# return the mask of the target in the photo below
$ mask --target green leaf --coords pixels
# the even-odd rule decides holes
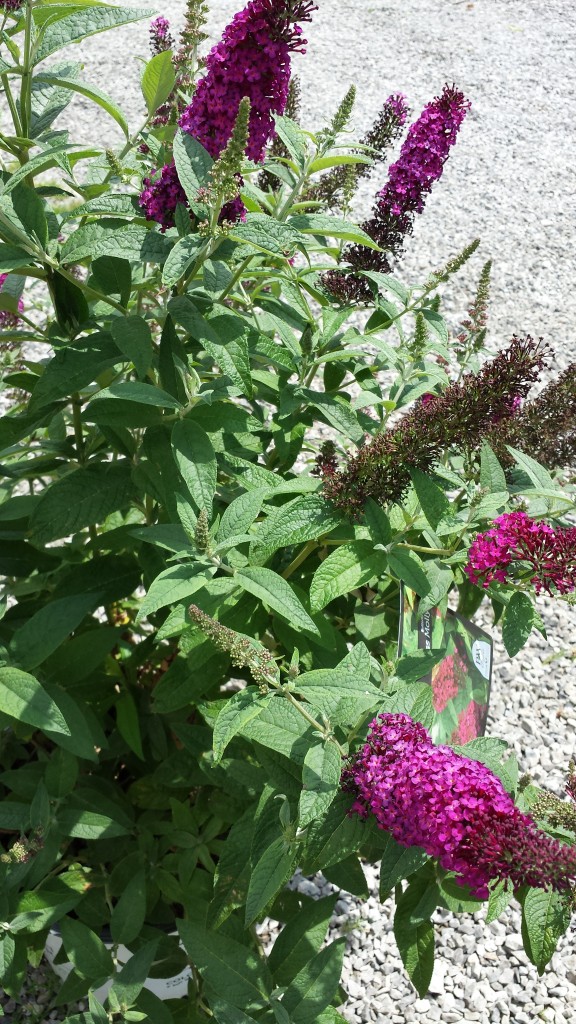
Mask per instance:
[[[485,920],[488,925],[500,916],[510,904],[514,896],[514,889],[512,884],[508,879],[503,879],[489,885],[490,893],[488,901],[488,906]]]
[[[325,877],[340,889],[366,900],[370,894],[362,864],[356,854],[351,854],[340,862],[324,869]]]
[[[34,677],[16,668],[4,666],[0,668],[0,711],[9,716],[36,728],[43,729],[47,728],[54,732],[69,736],[70,731],[65,719],[56,703]]]
[[[282,1001],[282,1005],[288,1013],[292,1024],[316,1024],[319,1014],[330,1004],[338,989],[346,943],[346,938],[340,938],[320,951],[302,969],[287,988]]]
[[[328,809],[338,791],[342,769],[342,757],[335,743],[328,741],[312,746],[305,757],[302,773],[302,791],[299,802],[298,817],[300,827],[306,827],[310,821],[324,814]]]
[[[0,273],[8,273],[21,267],[30,265],[32,262],[32,257],[26,252],[14,246],[0,243]]]
[[[53,483],[43,491],[30,520],[32,541],[36,543],[46,543],[75,533],[91,525],[103,523],[110,514],[130,504],[134,494],[134,489],[131,478],[131,465],[127,460],[114,463],[100,463],[84,468],[77,469]]]
[[[254,810],[251,806],[233,824],[220,850],[214,879],[213,896],[210,906],[210,915],[214,928],[219,928],[233,910],[245,904],[250,874],[250,864],[247,852],[251,847],[254,829]]]
[[[167,258],[172,246],[172,240],[163,235],[149,225],[130,224],[111,218],[100,223],[90,222],[80,227],[71,234],[62,247],[61,260],[64,264],[80,262],[89,258],[93,260],[105,256],[110,256],[136,262],[163,263]]]
[[[529,596],[517,590],[511,597],[506,607],[502,627],[502,637],[504,645],[509,656],[513,657],[523,648],[531,634],[535,619],[535,608]]]
[[[312,874],[339,862],[349,854],[358,852],[361,845],[364,831],[364,824],[356,814],[349,816],[351,799],[349,794],[339,793],[325,815],[311,822],[307,831],[303,869],[303,874]]]
[[[89,980],[91,984],[102,982],[114,974],[114,966],[111,955],[102,942],[91,929],[81,922],[65,917],[60,921],[60,931],[67,956],[80,976]]]
[[[265,708],[257,718],[243,724],[241,731],[242,735],[284,755],[297,764],[303,764],[306,753],[310,746],[310,727],[298,710],[284,698],[273,699],[270,705]]]
[[[213,502],[217,484],[217,464],[213,446],[207,434],[199,424],[192,420],[186,419],[176,423],[172,432],[172,447],[176,463],[190,495],[198,511],[204,508],[210,520]]]
[[[559,491],[559,487],[546,469],[528,455],[510,446],[507,446],[508,450],[513,457],[519,468],[523,470],[537,488],[542,488],[546,490]]]
[[[56,86],[60,89],[68,89],[85,97],[104,109],[120,127],[127,139],[129,135],[129,128],[123,113],[111,97],[96,87],[73,78],[67,78],[60,75],[54,75],[47,71],[38,74],[34,79],[35,83],[45,83],[49,85]]]
[[[285,619],[292,627],[320,636],[319,629],[304,608],[287,581],[270,569],[262,567],[246,567],[236,572],[236,580],[244,589],[263,602]]]
[[[431,309],[426,308],[417,311],[422,315],[427,326],[431,331],[441,341],[443,345],[448,345],[449,341],[449,332],[444,318],[437,312]]]
[[[341,522],[341,515],[319,494],[302,495],[272,511],[260,525],[250,548],[251,563],[264,564],[277,549],[305,543],[329,533]]]
[[[211,317],[208,322],[209,330],[202,339],[202,343],[205,349],[214,361],[247,398],[253,398],[253,386],[251,374],[249,344],[250,328],[241,318],[227,314]]]
[[[387,547],[392,537],[392,529],[389,518],[381,507],[370,497],[365,506],[364,513],[365,521],[370,533],[371,538],[374,544],[381,544]]]
[[[291,876],[294,870],[296,853],[286,842],[282,835],[273,841],[264,851],[251,870],[250,879],[246,901],[245,920],[245,928],[250,927],[258,917],[272,901]]]
[[[238,223],[232,226],[228,237],[232,240],[248,244],[258,251],[264,252],[270,255],[289,257],[293,256],[297,249],[306,243],[306,237],[293,228],[265,214],[249,213],[245,223]]]
[[[198,923],[189,921],[178,921],[178,928],[181,940],[192,961],[208,985],[217,992],[225,992],[227,1000],[233,1005],[246,1011],[267,1007],[272,986],[272,980],[266,965],[262,958],[251,950],[223,934],[211,932],[201,927]]]
[[[382,574],[386,567],[386,556],[383,552],[374,550],[374,545],[369,541],[360,540],[337,547],[320,565],[313,576],[310,588],[310,604],[313,612],[320,611],[334,599],[367,583],[373,578]]]
[[[82,811],[74,809],[64,809],[59,811],[57,817],[60,829],[64,835],[85,840],[93,840],[128,835],[128,829],[108,816],[90,811]]]
[[[79,41],[91,35],[145,18],[150,18],[156,13],[153,9],[118,7],[90,7],[86,9],[76,10],[64,17],[46,24],[39,47],[35,55],[34,64],[38,64],[48,56],[68,45]]]
[[[450,501],[439,486],[426,474],[412,466],[409,471],[421,508],[430,526],[435,529],[443,518],[449,516],[451,508]]]
[[[372,249],[379,249],[378,244],[363,230],[355,224],[341,218],[319,213],[303,214],[289,217],[288,225],[306,234],[308,233],[342,239]]]
[[[113,941],[129,946],[132,941],[138,937],[145,922],[147,897],[146,886],[146,878],[144,870],[138,870],[128,882],[113,910],[110,920],[110,928]]]
[[[154,961],[158,944],[156,939],[145,944],[129,959],[116,976],[112,987],[114,994],[119,1002],[129,1006],[134,1003],[150,973],[150,969]]]
[[[142,92],[147,106],[148,115],[152,116],[159,107],[167,100],[174,88],[176,79],[172,59],[172,54],[171,50],[165,50],[152,57],[147,63],[142,74],[141,83]]]
[[[13,173],[0,191],[3,195],[10,192],[30,175],[35,175],[55,165],[61,165],[65,154],[70,152],[74,147],[66,144],[58,144],[42,152],[31,158],[28,162]]]
[[[438,559],[433,559],[423,562],[423,567],[429,586],[429,590],[425,597],[421,599],[418,608],[419,615],[422,616],[427,612],[439,605],[443,599],[448,593],[454,582],[454,576],[452,570],[446,566]]]
[[[6,215],[22,231],[45,249],[48,241],[48,227],[46,215],[46,203],[35,190],[23,183],[13,189],[11,195],[0,197],[0,212]]]
[[[213,741],[214,763],[218,763],[221,759],[228,744],[234,736],[238,734],[244,725],[259,716],[268,702],[260,697],[258,689],[250,686],[234,694],[226,703],[219,713],[214,726]]]
[[[388,554],[388,563],[391,572],[413,590],[421,598],[426,597],[431,589],[425,570],[423,562],[414,551],[400,548],[396,545]]]
[[[268,963],[276,985],[282,987],[288,985],[310,961],[311,957],[320,951],[326,935],[337,897],[333,895],[317,900],[307,901],[294,917],[288,922],[276,939],[268,959]]]
[[[214,1018],[217,1024],[257,1024],[255,1018],[245,1013],[240,1009],[232,1005],[224,999],[214,994],[210,993],[209,1000],[210,1007],[213,1012]]]
[[[205,585],[211,574],[206,572],[203,566],[186,564],[187,565],[173,565],[162,571],[151,584],[138,612],[137,623],[160,609],[190,597]]]
[[[360,424],[357,417],[351,408],[349,401],[340,395],[333,395],[315,391],[300,386],[294,394],[320,413],[321,418],[357,445],[364,439],[364,429]]]
[[[302,166],[307,152],[308,143],[308,139],[306,134],[295,121],[284,115],[275,114],[274,118],[276,131],[288,151],[298,166]]]
[[[153,345],[150,327],[143,317],[134,315],[124,318],[115,318],[111,324],[111,332],[115,343],[122,354],[133,363],[139,377],[144,378],[151,367],[153,356]],[[135,401],[146,401],[138,397]]]
[[[10,646],[14,660],[26,671],[33,669],[45,661],[83,620],[86,614],[94,609],[94,596],[90,594],[76,594],[72,596],[51,601],[29,618],[14,634]]]
[[[217,534],[217,541],[221,542],[231,537],[247,533],[258,514],[261,508],[264,497],[267,492],[265,488],[256,488],[240,495],[231,502],[224,511]]]
[[[384,694],[358,672],[350,671],[346,667],[338,666],[332,669],[317,669],[304,673],[296,678],[293,683],[293,688],[329,718],[337,713],[338,706],[344,698],[355,698],[357,702],[357,717],[383,700]]]
[[[28,406],[29,411],[36,410],[83,389],[98,378],[100,374],[120,361],[116,348],[112,343],[108,335],[91,334],[90,339],[90,348],[80,349],[69,346],[57,350],[46,366],[42,375],[37,381]]]
[[[490,492],[503,492],[507,490],[507,484],[504,471],[492,448],[484,441],[481,448],[481,457],[480,480],[481,487]]]
[[[187,235],[177,241],[168,256],[164,265],[162,275],[162,284],[168,287],[174,286],[181,278],[185,276],[196,260],[200,251],[206,244],[204,237],[196,235]]]
[[[556,949],[558,941],[568,928],[570,921],[570,906],[567,896],[549,889],[529,888],[521,899],[522,907],[522,936],[525,950],[530,960],[537,968],[539,975],[543,974],[545,968],[551,959]]]
[[[386,837],[386,844],[383,851],[380,871],[379,894],[380,901],[384,902],[398,883],[409,877],[427,862],[428,856],[422,848],[416,846],[406,847],[401,845],[390,835],[383,833]]]
[[[207,184],[213,161],[211,157],[198,140],[178,129],[175,136],[173,146],[173,155],[179,180],[188,200],[192,207],[198,203],[198,190]]]
[[[397,901],[397,906],[394,918],[394,933],[398,949],[407,972],[420,997],[423,998],[428,990],[433,971],[434,961],[434,927],[428,916],[433,907],[429,908],[427,916],[422,916],[421,905],[428,895],[426,889],[431,888],[435,908],[437,886],[431,887],[426,880],[417,879],[409,884],[407,889]]]
[[[440,650],[428,651],[424,650],[416,652],[414,654],[401,657],[396,664],[394,674],[405,683],[410,683],[419,681],[428,675],[432,668],[445,658],[446,654],[446,649],[438,649]]]

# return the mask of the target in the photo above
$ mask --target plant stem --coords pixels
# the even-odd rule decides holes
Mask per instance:
[[[20,98],[20,114],[21,130],[20,134],[25,138],[29,137],[31,118],[32,57],[32,0],[26,0],[25,25],[23,64]],[[27,163],[29,154],[25,150],[22,154],[21,163]]]
[[[75,392],[71,397],[72,412],[74,432],[78,462],[83,466],[85,462],[85,448],[83,434],[83,429],[81,417],[81,408],[82,402],[79,393]]]
[[[393,546],[421,553],[440,555],[448,556],[454,553],[453,549],[439,548],[435,548],[407,543],[401,542]]]
[[[23,135],[22,127],[15,102],[12,93],[7,75],[5,74],[0,77],[13,121],[16,136],[22,137]]]
[[[282,575],[284,579],[288,579],[293,573],[307,558],[310,553],[316,549],[319,545],[318,541],[310,540],[303,548],[281,575]]]

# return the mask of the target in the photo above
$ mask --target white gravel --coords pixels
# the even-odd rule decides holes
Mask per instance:
[[[490,328],[492,346],[501,347],[514,332],[542,335],[555,347],[560,367],[574,359],[574,251],[573,121],[576,114],[576,10],[570,0],[319,0],[320,8],[309,31],[309,53],[295,62],[302,81],[305,125],[316,128],[328,119],[350,82],[359,86],[355,122],[359,134],[367,128],[387,94],[403,90],[415,113],[449,82],[461,87],[474,104],[444,174],[417,223],[398,276],[416,282],[478,235],[483,245],[450,289],[449,313],[455,324],[470,300],[483,261],[494,259]],[[564,939],[542,979],[528,962],[519,940],[519,913],[515,907],[486,929],[482,914],[457,918],[447,913],[438,914],[437,968],[430,997],[420,1001],[405,976],[393,940],[389,902],[382,908],[375,895],[361,906],[346,896],[337,909],[359,922],[351,933],[343,981],[351,996],[344,1013],[350,1022],[484,1022],[526,1024],[540,1020],[558,1024],[576,1021],[576,959],[573,934]],[[549,631],[549,643],[536,636],[512,663],[498,642],[489,732],[511,741],[526,772],[561,795],[565,769],[576,748],[576,613],[559,602],[542,600],[539,605]],[[108,90],[122,103],[134,127],[143,115],[135,56],[147,53],[147,23],[98,36],[69,52],[87,63],[85,78]],[[123,141],[115,124],[77,98],[63,119],[90,141],[97,139],[113,146]],[[213,38],[240,5],[240,0],[213,0],[210,26]],[[179,26],[181,5],[165,0],[160,11]],[[359,213],[367,215],[376,180],[363,188]],[[377,893],[377,870],[369,869],[370,880]]]

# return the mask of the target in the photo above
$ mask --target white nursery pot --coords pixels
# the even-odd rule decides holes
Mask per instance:
[[[188,965],[181,973],[170,978],[150,978],[145,981],[143,986],[162,1000],[185,997],[188,991],[188,982],[191,975],[191,969]],[[62,946],[62,939],[56,930],[50,929],[45,945],[44,954],[54,973],[64,982],[73,969],[73,965],[69,961],[56,964],[54,961]],[[115,961],[118,972],[132,956],[132,952],[123,945],[118,945]],[[94,991],[94,996],[101,1002],[105,999],[112,985],[112,980],[111,979]],[[111,942],[103,940],[106,948],[110,950],[114,946]]]

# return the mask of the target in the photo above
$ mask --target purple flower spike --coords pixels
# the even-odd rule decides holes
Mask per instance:
[[[518,809],[498,778],[488,767],[457,753],[448,746],[435,746],[425,728],[404,714],[380,714],[371,724],[367,742],[348,762],[342,777],[343,787],[357,796],[351,810],[364,818],[371,814],[375,815],[379,827],[388,832],[403,846],[420,846],[446,870],[455,872],[457,882],[469,885],[474,895],[482,899],[489,896],[488,883],[492,880],[509,880],[516,889],[524,885],[566,891],[576,882],[576,848],[561,844],[541,831],[530,817]]]
[[[296,21],[309,21],[316,5],[310,0],[251,0],[243,11],[239,12],[225,29],[222,39],[210,52],[206,60],[206,75],[199,81],[192,101],[182,114],[179,123],[183,131],[197,139],[216,160],[230,139],[241,100],[247,96],[251,103],[248,157],[257,163],[263,160],[266,145],[274,133],[274,114],[284,113],[290,78],[290,53],[303,51],[306,40],[302,38],[302,30]],[[173,224],[173,176],[164,169],[159,180],[145,189],[140,200],[148,218],[158,220],[164,228]],[[164,194],[165,180],[168,186]]]
[[[490,530],[477,535],[469,550],[469,557],[465,570],[472,583],[487,588],[491,582],[515,583],[514,568],[520,563],[533,573],[529,579],[538,594],[545,592],[552,595],[555,590],[562,595],[576,590],[576,527],[554,529],[544,522],[537,522],[521,510],[499,516]]]

